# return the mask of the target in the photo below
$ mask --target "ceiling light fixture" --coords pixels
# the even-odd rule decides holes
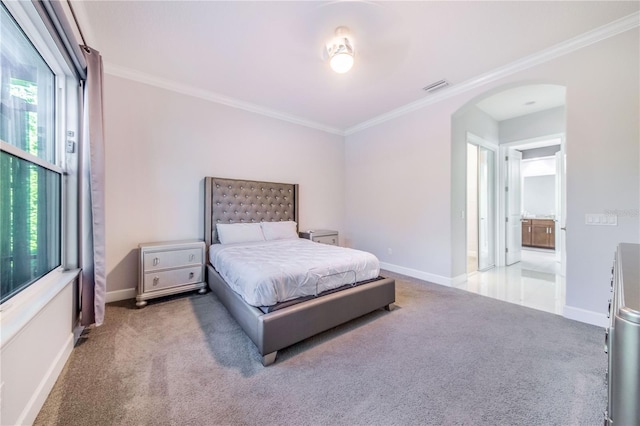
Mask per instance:
[[[352,41],[350,38],[350,33],[348,27],[341,26],[336,29],[334,39],[326,46],[331,68],[337,73],[342,74],[348,72],[353,66],[355,54]]]

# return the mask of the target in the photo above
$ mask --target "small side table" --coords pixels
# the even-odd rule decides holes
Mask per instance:
[[[139,277],[136,300],[136,306],[143,307],[147,304],[148,299],[194,290],[198,290],[202,294],[206,292],[206,287],[204,266],[205,250],[205,242],[197,240],[148,243],[139,244],[140,254]]]
[[[332,245],[339,246],[339,235],[338,231],[332,230],[310,230],[306,231],[299,232],[299,237],[309,239],[315,242]]]

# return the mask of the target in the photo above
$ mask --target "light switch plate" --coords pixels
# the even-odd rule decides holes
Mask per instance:
[[[585,214],[585,224],[592,226],[617,226],[617,215],[611,214]]]

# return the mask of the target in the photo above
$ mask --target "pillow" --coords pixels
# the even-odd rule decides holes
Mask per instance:
[[[216,227],[218,235],[218,239],[221,244],[264,241],[265,240],[260,223],[243,223],[225,224],[217,223]]]
[[[266,240],[270,240],[289,239],[298,238],[297,230],[297,226],[296,222],[292,221],[282,221],[280,222],[261,222],[262,231]]]

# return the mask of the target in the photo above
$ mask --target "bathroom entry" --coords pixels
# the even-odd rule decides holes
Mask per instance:
[[[495,266],[496,216],[495,170],[496,166],[495,159],[496,154],[494,150],[468,141],[467,146],[467,267],[467,273],[486,270]]]
[[[557,154],[561,148],[559,144],[544,147],[522,150],[522,246],[552,251],[556,250],[556,235],[559,231],[556,226],[560,208],[559,203],[558,184],[559,174],[557,170]]]
[[[521,201],[520,203],[521,239],[518,243],[520,249],[527,253],[538,252],[544,256],[549,255],[558,263],[559,275],[566,276],[566,237],[565,233],[566,207],[566,171],[563,133],[526,140],[500,144],[500,157],[509,157],[509,153],[516,151],[523,157],[517,162],[521,165],[520,182]],[[499,229],[499,251],[503,250],[502,244],[509,248],[509,241],[506,224]],[[507,197],[500,197],[499,202],[501,216],[498,223],[502,223],[508,215],[507,210]],[[500,186],[507,184],[507,161],[500,163]],[[506,251],[505,265],[509,265],[509,254],[511,250]],[[518,230],[513,227],[512,237]]]

